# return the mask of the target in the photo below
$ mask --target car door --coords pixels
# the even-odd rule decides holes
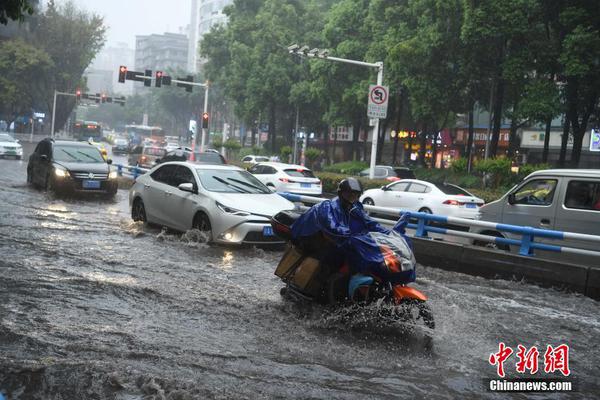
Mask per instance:
[[[168,216],[168,205],[166,192],[173,192],[172,182],[177,165],[164,165],[156,170],[151,174],[149,179],[144,182],[143,197],[147,215],[149,219],[156,223],[168,226],[173,226],[172,222]]]
[[[431,190],[426,185],[419,183],[415,182],[411,182],[409,186],[404,195],[404,200],[403,205],[405,210],[410,211],[419,211],[424,209],[422,208],[427,208],[429,211],[434,212],[430,207],[426,207],[425,203],[427,190]]]
[[[198,184],[194,175],[190,168],[186,166],[178,165],[175,170],[171,182],[172,187],[165,192],[167,205],[166,210],[166,215],[169,220],[173,224],[179,229],[183,231],[191,229],[194,215],[197,203],[196,198],[196,194],[181,190],[177,187],[183,183],[192,183],[197,192]]]
[[[557,178],[545,178],[541,177],[530,179],[519,186],[511,193],[514,197],[514,204],[510,204],[508,201],[504,204],[503,209],[502,221],[497,221],[507,224],[527,226],[544,229],[554,229],[557,200],[556,194],[559,189],[559,182]]]
[[[386,190],[382,190],[380,194],[380,200],[375,203],[379,206],[403,209],[407,208],[406,207],[406,192],[405,192],[409,185],[409,183],[405,182],[399,182],[386,186]]]
[[[375,168],[374,179],[385,179],[388,175],[388,170],[385,168],[381,167],[377,167]]]

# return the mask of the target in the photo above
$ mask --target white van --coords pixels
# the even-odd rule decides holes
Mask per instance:
[[[500,223],[560,231],[600,235],[600,170],[555,169],[557,170],[540,170],[529,175],[501,198],[480,208],[481,220]],[[566,262],[600,265],[600,258],[585,257],[581,258],[566,254],[536,250],[536,254],[547,256]],[[598,243],[574,242],[535,238],[536,241],[562,246],[582,248],[599,251]],[[520,239],[520,235],[473,227],[471,232],[516,239]],[[516,252],[520,249],[516,246],[496,245],[500,249]],[[475,242],[477,246],[486,243]]]

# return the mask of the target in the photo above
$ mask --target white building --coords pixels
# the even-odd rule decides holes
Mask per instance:
[[[121,64],[133,68],[134,60],[135,51],[131,49],[127,43],[117,43],[116,45],[104,48],[100,51],[87,69],[84,74],[87,79],[88,92],[93,93],[98,93],[103,92],[109,95],[131,95],[133,92],[133,82],[128,81],[124,84],[118,82],[118,69]]]
[[[218,24],[227,24],[227,16],[223,13],[223,9],[227,6],[232,4],[234,0],[199,0],[198,21],[197,41],[201,40],[204,35],[209,32],[212,27]],[[197,55],[197,59],[198,71],[205,62],[205,60],[200,59]],[[198,50],[196,45],[196,54]],[[195,1],[191,2],[195,4]],[[193,23],[193,16],[192,21]]]

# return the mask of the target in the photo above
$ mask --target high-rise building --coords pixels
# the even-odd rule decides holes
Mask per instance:
[[[190,23],[188,29],[189,29],[188,36],[188,61],[187,68],[190,73],[195,74],[197,69],[197,46],[198,38],[197,34],[198,30],[198,0],[191,0]]]
[[[227,16],[223,13],[223,9],[227,6],[233,3],[233,0],[199,0],[200,4],[198,13],[199,19],[197,40],[201,40],[204,35],[209,32],[214,25],[227,23]],[[197,56],[197,61],[198,68],[199,70],[204,63],[206,61]]]
[[[163,33],[165,34],[136,35],[135,64],[135,70],[140,71],[147,69],[154,71],[159,70],[166,71],[170,69],[188,72],[188,39],[185,34],[171,33]]]
[[[87,86],[89,91],[93,93],[103,92],[110,95],[114,94],[129,95],[133,93],[133,84],[130,80],[124,84],[118,83],[118,69],[121,64],[133,69],[134,63],[135,51],[129,47],[128,43],[117,43],[116,45],[104,48],[100,51],[87,69],[84,74],[87,79]]]

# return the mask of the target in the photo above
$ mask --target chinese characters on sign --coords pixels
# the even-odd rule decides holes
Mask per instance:
[[[599,152],[600,152],[600,130],[596,129],[592,129],[591,131],[590,142],[590,151]]]
[[[559,372],[564,376],[569,376],[571,372],[569,366],[569,347],[565,343],[555,347],[548,344],[543,355],[544,367],[544,372],[548,374]],[[528,349],[520,344],[517,347],[516,358],[518,359],[515,365],[517,372],[523,374],[527,372],[532,375],[538,373],[539,351],[535,345]],[[506,346],[504,342],[500,342],[498,352],[490,354],[489,361],[490,365],[495,366],[498,377],[505,377],[504,363],[509,359],[514,352],[512,348]]]

